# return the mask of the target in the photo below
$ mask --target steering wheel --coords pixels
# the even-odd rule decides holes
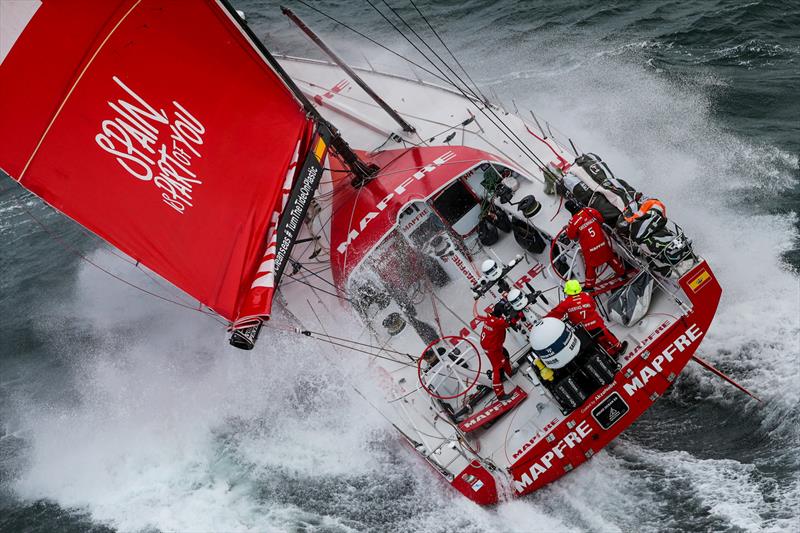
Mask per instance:
[[[451,400],[465,395],[477,384],[481,371],[481,362],[480,353],[474,343],[465,337],[453,336],[445,336],[431,342],[423,351],[417,362],[418,376],[420,384],[430,396],[442,400]],[[460,391],[451,395],[440,394],[431,387],[431,381],[441,375],[443,371],[448,371],[442,378],[457,380]],[[462,364],[469,362],[466,357],[468,353],[474,354],[472,358],[477,358],[478,363],[474,376],[469,379],[463,379],[459,371],[454,371],[454,366],[463,369]],[[438,364],[432,364],[428,369],[423,370],[422,365],[432,356],[437,359]],[[434,370],[432,375],[427,372]],[[466,368],[471,373],[473,369]],[[448,357],[455,354],[455,358]]]
[[[550,252],[549,257],[551,268],[557,277],[563,281],[568,279],[560,272],[556,266],[556,258],[554,254],[554,251],[557,245],[559,245],[559,249],[564,247],[564,244],[559,242],[559,237],[565,232],[565,228],[562,228],[553,238],[551,242]],[[583,256],[580,252],[579,246],[574,254]],[[562,252],[560,255],[562,259],[566,259],[568,257]],[[574,272],[574,267],[569,270]]]

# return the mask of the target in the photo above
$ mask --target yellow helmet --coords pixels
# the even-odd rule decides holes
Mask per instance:
[[[566,295],[576,295],[581,293],[582,289],[580,284],[578,280],[572,279],[566,282],[563,290]]]

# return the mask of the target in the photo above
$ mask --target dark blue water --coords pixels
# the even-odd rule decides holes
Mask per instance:
[[[337,531],[360,530],[469,531],[795,531],[800,529],[800,302],[798,233],[800,126],[800,10],[798,2],[542,2],[486,2],[418,2],[485,92],[509,110],[534,111],[568,133],[582,149],[601,153],[619,173],[663,198],[715,268],[726,290],[717,320],[703,345],[704,355],[765,399],[759,406],[695,369],[689,369],[666,396],[614,444],[576,472],[527,499],[480,510],[453,493],[399,443],[385,421],[349,389],[348,377],[319,359],[316,346],[277,336],[252,353],[230,355],[216,322],[154,300],[85,265],[24,213],[20,201],[66,241],[123,277],[159,293],[179,296],[118,258],[72,224],[42,206],[5,178],[0,180],[0,527],[4,531]],[[240,0],[256,33],[276,52],[320,57],[305,38],[281,16],[275,3]],[[409,74],[407,67],[298,3],[287,2],[351,61]],[[411,57],[413,52],[364,1],[316,1],[312,4]],[[415,14],[403,0],[392,0],[406,17]]]

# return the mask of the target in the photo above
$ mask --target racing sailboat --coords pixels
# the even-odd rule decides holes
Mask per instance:
[[[382,410],[406,442],[457,490],[480,505],[530,493],[584,463],[630,425],[667,390],[696,351],[716,312],[722,291],[710,267],[658,201],[636,190],[596,154],[584,153],[540,117],[522,118],[491,102],[457,73],[457,60],[442,61],[441,84],[347,65],[289,10],[284,12],[325,51],[330,61],[271,55],[226,0],[167,1],[163,0],[26,0],[0,4],[0,167],[20,185],[196,299],[203,308],[228,322],[231,346],[249,349],[267,335],[276,297],[294,320],[294,331],[370,357],[372,376],[387,393]],[[610,245],[627,266],[624,276],[602,270],[592,295],[609,328],[628,347],[615,358],[578,324],[559,321],[553,339],[540,319],[560,300],[566,279],[584,279],[587,270],[578,245],[560,236],[569,219],[566,201],[600,211]],[[486,315],[498,308],[510,326],[505,344],[511,368],[502,398],[496,398],[479,338]]]

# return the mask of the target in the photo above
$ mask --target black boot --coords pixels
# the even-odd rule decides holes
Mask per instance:
[[[628,345],[628,341],[623,341],[621,344],[619,349],[614,355],[615,358],[618,359],[624,356],[627,352]]]

